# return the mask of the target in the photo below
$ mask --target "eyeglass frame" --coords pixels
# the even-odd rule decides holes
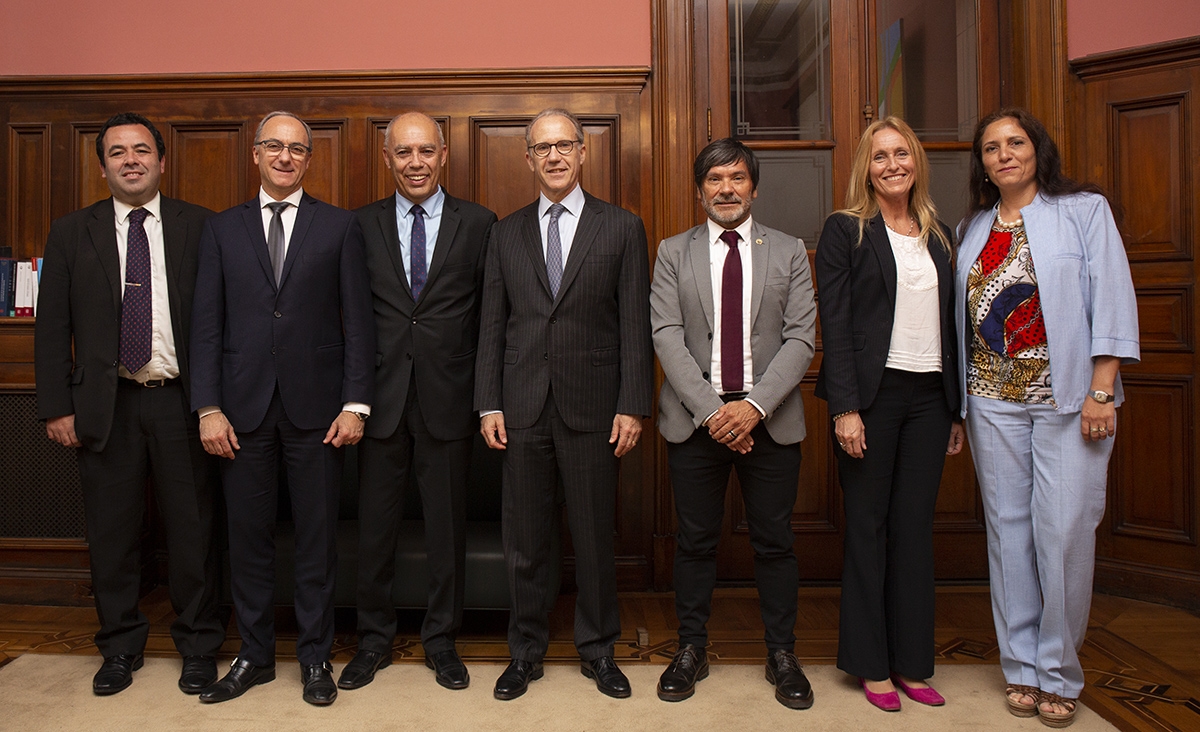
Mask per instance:
[[[259,140],[254,142],[255,146],[263,146],[263,150],[267,153],[273,155],[278,155],[282,153],[284,149],[288,150],[292,157],[301,158],[306,157],[312,153],[313,148],[298,142],[286,144],[279,140],[274,138],[269,138],[264,140]],[[272,151],[269,146],[273,143],[281,146],[278,151]],[[300,152],[296,152],[298,147]]]
[[[557,141],[553,143],[543,142],[527,146],[527,150],[531,151],[533,155],[539,158],[543,158],[548,157],[552,148],[557,149],[560,155],[568,155],[572,153],[576,145],[582,146],[585,142],[581,139],[565,139]],[[547,146],[544,153],[538,153],[537,148],[543,145]],[[569,145],[568,150],[564,150],[559,147],[565,143]]]

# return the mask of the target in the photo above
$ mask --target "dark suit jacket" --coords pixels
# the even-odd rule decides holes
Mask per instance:
[[[896,263],[881,214],[875,216],[865,227],[861,244],[856,245],[858,230],[857,219],[843,214],[833,214],[826,221],[815,255],[815,263],[823,355],[815,391],[816,396],[827,400],[830,415],[869,408],[875,398],[886,365],[895,313],[897,278]],[[938,274],[943,383],[948,407],[957,415],[960,398],[957,385],[953,268],[950,255],[935,237],[927,245]],[[950,230],[939,222],[948,239],[952,242]]]
[[[469,438],[479,426],[473,405],[475,360],[479,328],[479,313],[488,234],[497,217],[490,209],[446,195],[433,260],[429,263],[427,280],[418,302],[414,302],[401,256],[394,194],[355,211],[364,233],[377,333],[377,352],[375,358],[375,399],[365,435],[379,440],[392,436],[401,420],[414,371],[425,424],[435,438],[445,441]]]
[[[192,409],[220,406],[236,432],[249,431],[259,427],[277,386],[289,420],[300,430],[326,429],[347,402],[373,402],[375,334],[361,228],[354,214],[304,195],[299,206],[279,286],[274,283],[258,198],[215,215],[208,221],[201,239],[192,330]]]
[[[120,309],[123,286],[117,245],[113,201],[110,197],[58,219],[53,223],[46,245],[40,285],[38,315],[35,327],[35,365],[39,419],[75,414],[75,432],[84,446],[96,452],[105,449],[111,428],[118,384],[118,357],[120,334]],[[163,196],[160,200],[171,319],[183,388],[189,390],[189,337],[199,241],[205,220],[213,213],[207,209]]]
[[[475,406],[479,411],[503,410],[506,427],[525,428],[535,424],[551,387],[559,413],[571,429],[582,431],[610,431],[616,413],[650,415],[653,382],[648,300],[648,251],[644,225],[638,216],[586,194],[586,200],[564,269],[557,298],[551,297],[537,216],[537,202],[502,219],[493,229],[488,251],[476,376]]]

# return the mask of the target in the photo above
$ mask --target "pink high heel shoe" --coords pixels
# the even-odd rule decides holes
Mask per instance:
[[[900,677],[893,675],[891,680],[911,699],[915,702],[931,706],[940,706],[945,704],[945,699],[936,690],[931,687],[927,688],[914,688],[906,685]]]
[[[899,694],[895,691],[884,693],[876,693],[869,690],[865,685],[865,680],[860,677],[858,682],[862,688],[869,703],[882,710],[888,712],[895,712],[900,711],[901,705]]]

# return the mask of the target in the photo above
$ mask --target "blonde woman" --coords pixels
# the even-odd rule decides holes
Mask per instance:
[[[846,515],[838,667],[857,678],[870,704],[886,711],[900,710],[898,687],[914,702],[935,706],[945,701],[926,681],[934,672],[933,514],[945,456],[961,451],[964,431],[956,418],[960,402],[955,353],[952,247],[950,230],[940,222],[929,194],[928,161],[911,127],[894,116],[874,122],[863,134],[855,154],[844,209],[828,217],[814,257],[824,352],[815,395],[828,401]]]

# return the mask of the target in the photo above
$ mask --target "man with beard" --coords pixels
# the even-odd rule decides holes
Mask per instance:
[[[766,678],[775,685],[775,698],[789,708],[805,709],[814,702],[811,687],[794,655],[798,573],[790,521],[795,502],[805,424],[799,384],[814,356],[815,305],[807,252],[801,240],[756,223],[749,213],[758,188],[759,167],[753,151],[734,138],[712,142],[698,155],[693,168],[698,197],[708,215],[708,221],[660,243],[651,290],[652,339],[665,375],[659,402],[659,429],[666,441],[678,523],[674,573],[680,646],[656,689],[663,701],[680,701],[693,695],[696,682],[708,675],[706,627],[716,578],[716,554],[730,469],[737,469],[748,521],[767,650]]]

